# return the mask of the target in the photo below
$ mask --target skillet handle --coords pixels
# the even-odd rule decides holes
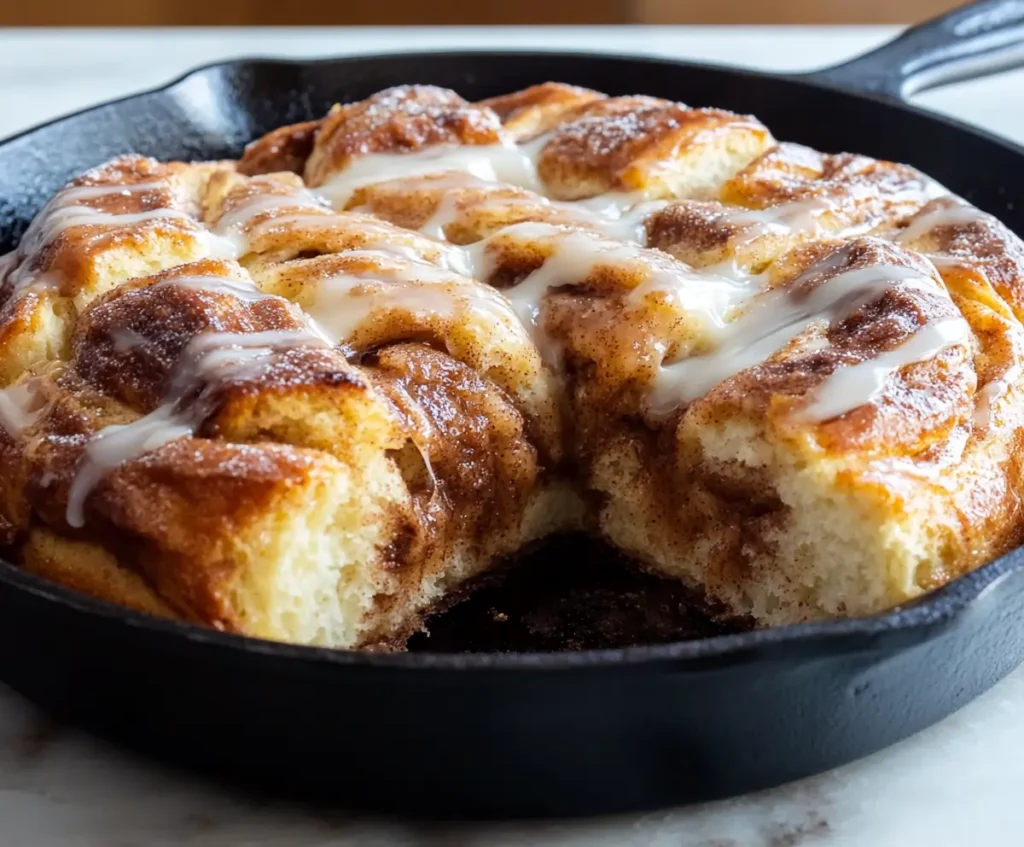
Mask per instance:
[[[840,65],[811,73],[803,78],[835,87],[903,99],[917,92],[950,83],[988,75],[1024,65],[1024,0],[980,0],[908,29],[891,42]]]

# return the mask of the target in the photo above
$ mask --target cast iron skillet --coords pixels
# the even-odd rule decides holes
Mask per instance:
[[[1024,551],[1018,550],[906,608],[873,618],[716,635],[703,639],[575,652],[441,652],[437,649],[385,655],[336,652],[249,640],[138,615],[78,596],[0,563],[0,677],[58,716],[173,762],[340,807],[433,816],[520,816],[606,813],[716,798],[800,778],[877,750],[944,717],[990,686],[1024,659]],[[237,156],[244,142],[282,124],[321,115],[329,106],[397,83],[435,83],[477,99],[553,78],[623,95],[638,92],[758,114],[777,135],[828,150],[851,150],[915,164],[955,191],[1024,233],[1024,149],[901,102],[908,92],[1005,68],[1024,61],[1024,3],[988,0],[911,30],[883,48],[838,67],[808,75],[784,76],[645,58],[537,53],[430,53],[306,62],[238,61],[203,68],[162,89],[91,109],[22,134],[0,145],[0,245],[9,247],[48,195],[73,174],[119,153],[137,151],[166,159]],[[558,574],[592,571],[598,583],[614,569],[592,545],[569,539],[539,555],[531,567],[543,575],[518,601],[516,626],[541,613],[529,603],[568,608],[565,627],[578,629],[577,646],[644,640],[643,632],[595,639],[610,619],[657,604],[644,586],[623,590],[631,609],[615,606],[615,576],[608,576],[613,608],[584,603]],[[436,643],[443,649],[453,626],[471,646],[490,608],[453,609]]]

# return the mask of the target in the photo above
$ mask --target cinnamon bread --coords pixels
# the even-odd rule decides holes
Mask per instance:
[[[264,638],[348,648],[401,646],[430,610],[475,577],[551,533],[586,529],[621,549],[646,570],[684,582],[728,610],[766,625],[876,612],[911,600],[1022,543],[1024,244],[1007,228],[908,166],[778,142],[756,118],[641,96],[617,97],[551,83],[478,103],[430,86],[400,86],[253,142],[238,161],[181,163],[127,155],[88,171],[55,196],[0,265],[0,526],[5,544],[22,567],[81,591],[141,610]]]

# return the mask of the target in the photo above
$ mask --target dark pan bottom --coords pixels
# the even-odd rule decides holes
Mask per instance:
[[[556,537],[528,556],[476,586],[466,598],[427,620],[427,633],[414,636],[407,645],[411,652],[549,652],[617,648],[697,639],[751,629],[747,622],[725,620],[693,591],[676,582],[640,572],[633,563],[603,543],[581,536]]]

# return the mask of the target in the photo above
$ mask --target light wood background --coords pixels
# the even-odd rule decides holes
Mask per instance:
[[[636,0],[635,5],[637,22],[652,23],[789,24],[850,24],[909,23],[921,21],[962,4],[963,0],[852,0]]]
[[[907,23],[923,19],[958,4],[949,0],[503,0],[382,0],[376,4],[370,0],[33,0],[0,0],[0,25],[118,26],[179,25],[475,24],[674,23],[712,24],[719,23]]]

